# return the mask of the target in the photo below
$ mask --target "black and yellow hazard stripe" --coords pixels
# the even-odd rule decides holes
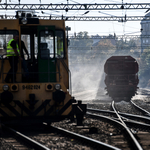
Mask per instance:
[[[1,108],[0,107],[0,112],[1,116],[6,117],[4,116],[9,116],[7,111],[5,112],[3,108],[8,108],[6,109],[14,115],[18,117],[18,116],[22,116],[23,114],[23,112],[27,114],[29,116],[36,116],[41,110],[45,109],[45,107],[49,104],[50,100],[45,100],[38,108],[33,111],[34,110],[30,110],[30,108],[27,108],[24,104],[17,100],[14,100],[14,103],[20,108],[19,110],[21,111],[16,110],[15,107],[9,104],[5,104],[5,107]]]
[[[67,112],[67,108],[68,110],[69,108],[72,104],[72,100],[69,100],[58,113],[58,115],[62,115],[66,110]],[[68,115],[70,113],[69,109],[68,111]]]
[[[6,109],[12,113],[12,115],[18,116],[22,115],[14,108],[15,107],[9,104],[5,104],[5,107],[3,108],[8,108]],[[8,114],[4,116],[9,116],[8,113],[9,112],[5,112],[5,114]],[[2,112],[2,109],[4,113],[4,110],[1,108],[0,108]],[[2,114],[1,113],[1,115],[2,115]]]
[[[7,106],[7,108],[13,115],[18,117],[19,116],[23,116],[23,113],[25,113],[29,116],[37,116],[40,111],[44,110],[44,116],[50,116],[55,110],[56,105],[55,104],[51,106],[48,110],[46,110],[46,106],[50,103],[51,100],[47,100],[43,101],[43,103],[37,108],[33,110],[32,110],[26,106],[23,104],[25,103],[23,103],[18,100],[14,100],[15,105],[19,107],[19,111],[15,109],[15,107],[9,104],[5,104],[5,109]],[[57,113],[57,115],[62,115],[66,110],[68,114],[70,113],[70,109],[69,106],[70,108],[72,104],[72,100],[69,100]],[[0,112],[1,116],[6,117],[4,116],[9,116],[7,111],[6,113],[2,108],[0,108]]]
[[[57,115],[62,115],[72,104],[72,100],[70,100],[61,108],[63,109],[60,109],[57,113]],[[46,113],[46,116],[50,115],[54,110],[55,109],[55,105],[52,105],[52,107],[50,107]],[[71,111],[68,111],[68,115],[70,112]]]
[[[0,108],[0,112],[1,116],[7,117],[10,116],[6,113]]]

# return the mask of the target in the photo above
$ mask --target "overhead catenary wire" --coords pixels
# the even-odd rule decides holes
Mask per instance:
[[[134,27],[129,26],[131,27],[127,26],[127,24],[124,24],[124,34],[128,34],[126,33],[127,31],[126,32],[127,27],[128,27],[132,29],[135,29],[135,25]],[[111,32],[114,32],[114,26],[116,29],[116,25],[119,26],[121,25],[119,23],[115,23],[113,22],[113,31],[111,31],[112,29],[110,29],[110,33],[111,35]],[[67,14],[71,14],[72,16],[72,13],[79,15],[79,10],[78,10],[76,11],[72,12],[74,11],[67,12]],[[81,3],[77,1],[73,1],[71,0],[68,2],[73,2],[77,4],[79,4]],[[57,2],[54,3],[61,3],[65,2],[66,4],[66,0],[65,1]],[[90,15],[93,13],[95,13],[95,11],[90,11]],[[59,13],[62,13],[60,16],[65,13],[64,12],[62,9],[62,12]],[[109,10],[105,11],[105,9],[103,13],[108,12],[106,11],[112,12]],[[9,13],[9,12],[8,10],[5,14]],[[42,3],[44,3],[44,0],[42,0]],[[21,0],[21,4],[23,1],[24,0]],[[127,12],[127,9],[124,10]],[[132,11],[136,11],[134,10],[129,10]],[[115,11],[119,11],[121,10],[117,10]],[[108,22],[111,23],[112,25],[112,22]],[[140,28],[136,28],[139,29],[140,31]],[[129,1],[131,2],[133,0]],[[80,11],[84,11],[82,10],[80,10]],[[96,2],[98,1],[93,1]],[[115,1],[110,1],[113,2]],[[138,12],[140,11],[139,9]],[[123,2],[122,4],[124,4]],[[116,30],[115,32],[117,32]],[[88,5],[88,2],[87,3]],[[114,13],[114,10],[113,11]],[[84,12],[85,14],[85,11]],[[77,24],[76,25],[77,27]]]

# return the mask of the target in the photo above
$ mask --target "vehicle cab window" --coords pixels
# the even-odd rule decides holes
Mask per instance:
[[[0,30],[0,58],[3,58],[1,57],[5,58],[6,56],[7,50],[7,46],[8,42],[12,39],[14,34],[19,34],[17,30]]]
[[[39,53],[41,54],[39,54],[42,59],[46,59],[53,58],[54,56],[54,35],[52,31],[47,30],[45,31],[41,31],[40,34],[40,44],[38,45],[40,45],[39,49],[40,47],[40,51]]]
[[[58,58],[63,58],[64,56],[64,32],[60,30],[56,30],[55,35],[55,56]]]

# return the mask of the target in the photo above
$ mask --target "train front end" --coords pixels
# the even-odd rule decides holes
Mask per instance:
[[[71,95],[71,85],[70,78],[71,74],[68,65],[68,57],[67,40],[65,30],[65,24],[64,20],[58,20],[40,19],[30,13],[22,12],[17,12],[16,19],[0,19],[0,26],[1,55],[0,64],[1,68],[0,77],[0,116],[1,122],[8,123],[38,123],[45,122],[49,123],[55,121],[59,121],[65,118],[69,118],[73,119],[74,116],[83,116],[79,117],[81,121],[84,115],[86,111],[86,105],[76,101]],[[24,61],[19,61],[18,66],[16,77],[17,83],[12,80],[10,84],[5,82],[5,78],[10,68],[10,64],[7,55],[7,44],[11,38],[12,39],[14,34],[19,34],[19,39],[18,44],[21,49],[21,40],[23,40],[29,53],[29,58],[24,52]],[[25,62],[26,70],[23,66]]]

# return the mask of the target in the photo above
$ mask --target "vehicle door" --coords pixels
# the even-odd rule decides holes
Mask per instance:
[[[38,29],[38,66],[39,78],[39,82],[56,82],[56,67],[55,50],[55,41],[54,43],[55,37],[55,26],[39,26]]]

